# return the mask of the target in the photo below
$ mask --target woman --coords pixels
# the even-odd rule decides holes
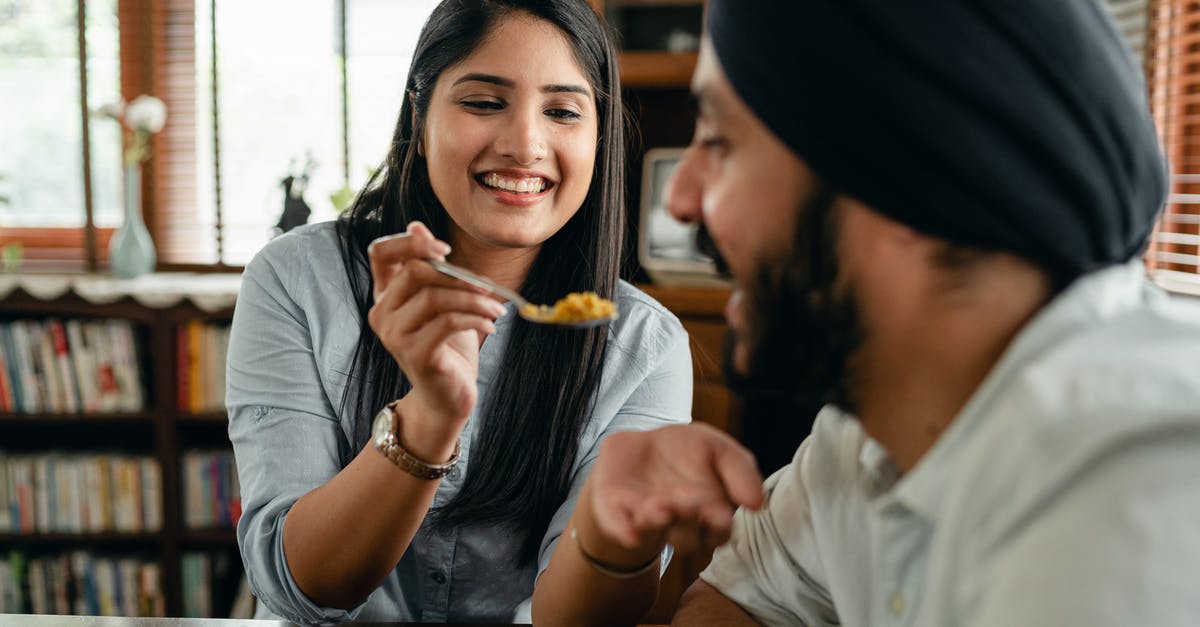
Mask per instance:
[[[624,217],[623,113],[613,46],[586,0],[458,0],[439,4],[420,35],[389,156],[345,217],[334,223],[302,227],[271,242],[247,267],[229,348],[227,405],[244,503],[237,538],[263,617],[273,614],[301,623],[359,620],[473,621],[605,624],[635,622],[654,601],[660,560],[625,568],[619,551],[592,535],[592,526],[567,527],[601,442],[609,433],[687,422],[691,399],[691,367],[686,335],[674,315],[618,278]],[[606,328],[576,330],[530,324],[488,295],[434,271],[427,258],[445,258],[518,290],[533,302],[550,302],[570,292],[593,290],[616,301],[622,316]],[[554,557],[553,576],[539,577]]]

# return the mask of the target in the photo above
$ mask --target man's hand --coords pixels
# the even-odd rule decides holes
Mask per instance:
[[[699,550],[710,552],[729,538],[734,510],[738,505],[758,510],[764,499],[762,480],[752,454],[728,435],[708,425],[694,424],[668,427],[646,432],[624,432],[611,435],[605,440],[591,478],[590,503],[597,529],[606,540],[628,550],[660,549],[666,541],[681,551]]]

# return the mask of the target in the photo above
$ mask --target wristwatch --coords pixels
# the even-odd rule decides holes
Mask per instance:
[[[398,401],[394,401],[383,408],[374,418],[372,429],[372,442],[377,450],[403,470],[416,477],[430,480],[442,478],[452,470],[459,460],[460,446],[457,440],[451,457],[446,463],[432,464],[415,457],[404,448],[398,437],[399,427],[399,418],[394,408]]]

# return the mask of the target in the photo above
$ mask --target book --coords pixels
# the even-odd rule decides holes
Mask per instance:
[[[14,522],[14,509],[12,506],[12,484],[10,479],[9,462],[7,457],[0,452],[0,533],[13,533],[17,530]]]
[[[190,411],[191,387],[191,355],[188,325],[179,325],[176,330],[176,378],[177,406],[180,411]]]
[[[84,324],[84,332],[88,346],[92,349],[100,410],[106,412],[118,411],[120,404],[120,391],[117,384],[111,335],[108,331],[108,327],[103,321],[89,321]]]
[[[79,403],[82,411],[92,413],[101,411],[99,383],[93,351],[88,342],[83,323],[77,319],[70,319],[65,322],[65,329],[79,397]]]
[[[48,614],[51,608],[49,597],[49,588],[47,584],[47,575],[44,561],[40,559],[30,560],[27,574],[30,604],[30,608],[34,614]]]
[[[52,337],[47,326],[35,321],[28,321],[28,327],[35,340],[34,344],[39,376],[46,392],[43,398],[46,412],[59,413],[65,411],[65,396],[62,382],[59,375],[59,370]]]
[[[130,558],[123,558],[117,561],[117,581],[120,592],[120,615],[130,617],[139,615],[139,600],[141,595],[138,576],[140,565],[137,560]]]
[[[145,457],[140,459],[140,465],[142,488],[142,507],[143,529],[147,531],[159,531],[162,527],[162,489],[161,472],[157,461],[151,458]]]
[[[23,321],[13,321],[10,327],[20,374],[19,380],[21,386],[24,412],[31,414],[39,413],[42,409],[44,392],[40,379],[33,339],[30,333],[30,325]]]
[[[138,359],[138,353],[131,323],[126,320],[109,319],[107,323],[113,351],[113,368],[117,384],[119,400],[118,406],[121,411],[131,412],[140,411],[144,406],[144,395]]]
[[[14,342],[12,324],[0,324],[3,331],[0,335],[0,350],[4,351],[7,370],[7,374],[10,385],[10,393],[12,397],[12,406],[8,411],[19,412],[26,411],[22,394],[22,383],[18,357]]]
[[[63,412],[76,413],[80,411],[79,396],[74,374],[74,365],[72,361],[65,328],[61,320],[52,317],[45,322],[48,336],[52,345],[56,367],[56,375],[61,388],[60,392]]]
[[[203,395],[205,374],[203,364],[205,356],[202,350],[203,345],[202,338],[202,323],[197,320],[193,320],[188,322],[188,333],[189,353],[191,357],[189,365],[189,390],[188,411],[197,412],[201,410],[204,404]]]
[[[139,616],[160,617],[165,616],[165,601],[161,589],[161,576],[159,564],[154,563],[142,563],[140,570],[140,577]]]
[[[7,412],[12,412],[16,411],[12,388],[13,384],[10,378],[7,353],[5,349],[7,332],[7,325],[0,324],[0,411]]]

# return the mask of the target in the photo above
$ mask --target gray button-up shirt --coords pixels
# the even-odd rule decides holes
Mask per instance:
[[[616,301],[622,316],[611,326],[610,341],[592,420],[581,437],[571,494],[558,510],[544,536],[537,564],[518,568],[519,537],[502,528],[476,526],[439,534],[423,524],[396,568],[362,605],[349,611],[316,606],[297,586],[285,561],[281,529],[294,501],[332,478],[357,451],[350,451],[352,419],[339,413],[347,374],[361,330],[331,222],[297,229],[269,243],[247,267],[235,312],[227,366],[227,405],[244,510],[236,532],[251,587],[259,600],[259,617],[280,617],[300,623],[327,623],[345,620],[474,621],[529,621],[534,580],[545,569],[605,435],[621,430],[646,429],[689,421],[692,395],[692,369],[687,336],[677,318],[654,300],[625,282],[620,284]],[[508,313],[497,321],[497,332],[481,346],[478,379],[482,397],[494,378],[515,311],[510,303]],[[461,456],[456,469],[441,481],[433,505],[445,504],[461,486],[481,421],[473,414],[460,440]]]
[[[791,463],[767,480],[769,503],[758,513],[738,512],[731,542],[717,551],[703,578],[766,625],[967,627],[1186,626],[1200,625],[1200,306],[1170,300],[1147,283],[1140,261],[1082,278],[1034,318],[1017,337],[953,423],[914,468],[899,478],[884,448],[867,436],[853,416],[825,409]]]

